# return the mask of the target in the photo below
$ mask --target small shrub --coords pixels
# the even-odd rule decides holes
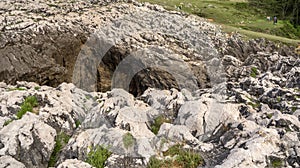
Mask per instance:
[[[164,167],[162,168],[173,167],[180,167],[191,168],[195,168],[199,166],[204,165],[204,161],[202,157],[193,151],[191,150],[187,150],[183,149],[181,145],[175,145],[165,152],[164,151],[164,156],[170,156],[174,158],[172,159],[160,160],[154,157],[151,157],[147,167],[150,168],[159,168]]]
[[[258,71],[256,67],[252,67],[251,69],[251,73],[250,76],[254,78],[256,78],[257,75],[259,75]]]
[[[33,109],[33,108],[38,106],[38,102],[36,97],[34,96],[30,96],[24,99],[26,100],[22,103],[21,108],[17,113],[16,115],[18,119],[21,119],[24,114],[28,111],[30,112],[34,112]]]
[[[163,116],[162,115],[158,116],[157,118],[155,118],[154,122],[151,127],[151,131],[156,135],[158,134],[160,127],[163,123],[170,123],[170,120],[167,119]]]
[[[123,143],[125,148],[127,149],[132,146],[134,145],[135,140],[133,136],[128,131],[127,133],[123,135]]]
[[[70,138],[71,137],[63,132],[61,132],[61,133],[57,135],[55,141],[56,141],[54,149],[50,157],[50,159],[48,163],[48,167],[54,167],[56,162],[57,162],[57,161],[59,154],[64,146],[67,144]]]
[[[93,166],[97,168],[104,168],[105,164],[105,162],[109,157],[112,153],[107,149],[101,146],[97,146],[95,149],[89,152],[87,157],[86,162]]]
[[[298,108],[294,106],[291,108],[292,112],[295,112],[297,109]]]

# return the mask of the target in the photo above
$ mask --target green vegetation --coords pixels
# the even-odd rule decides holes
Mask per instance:
[[[6,126],[12,122],[14,120],[10,119],[4,122],[4,126]]]
[[[9,88],[8,91],[16,91],[14,90],[23,91],[27,89],[22,87],[18,87],[16,88]]]
[[[198,16],[208,18],[209,20],[222,25],[225,32],[231,32],[236,31],[244,35],[249,38],[256,38],[261,37],[266,38],[273,41],[280,42],[293,45],[297,45],[298,42],[300,42],[300,27],[296,28],[287,20],[283,20],[284,18],[278,16],[278,22],[275,26],[272,21],[267,21],[266,16],[273,16],[273,12],[263,8],[259,8],[248,2],[244,0],[177,0],[168,0],[164,1],[158,0],[138,0],[144,2],[148,2],[161,5],[165,7],[166,9],[183,11],[188,13],[198,15]]]
[[[127,132],[127,133],[123,135],[123,143],[125,148],[127,149],[132,146],[134,145],[135,140],[131,133]]]
[[[39,86],[34,87],[35,90],[38,90],[42,87]]]
[[[278,168],[283,166],[282,161],[280,158],[277,158],[273,157],[269,160],[271,160],[272,167],[277,168]]]
[[[273,16],[277,16],[284,19],[285,20],[289,21],[289,23],[293,25],[295,28],[300,25],[300,5],[299,0],[253,0],[248,0],[250,6],[265,12],[272,15]]]
[[[256,67],[252,67],[251,69],[251,73],[250,76],[254,78],[256,78],[257,75],[259,75],[258,71]]]
[[[277,96],[276,100],[278,101],[276,102],[281,102],[282,99],[281,96]]]
[[[204,165],[204,161],[202,157],[196,153],[194,151],[190,150],[183,149],[181,145],[176,145],[172,147],[167,150],[169,151],[163,152],[164,156],[168,156],[172,157],[172,159],[160,160],[154,157],[151,157],[147,167],[150,168],[160,168],[175,167],[194,168],[198,167],[199,166]]]
[[[55,139],[56,143],[54,149],[50,157],[50,159],[48,163],[48,167],[54,167],[56,162],[57,162],[59,154],[64,146],[67,144],[70,138],[71,137],[63,132],[62,132],[60,133],[56,136],[56,141]]]
[[[267,118],[270,119],[272,118],[274,114],[273,113],[269,113],[268,115],[267,113]]]
[[[294,106],[291,108],[292,112],[294,112],[298,109],[296,108],[298,107]]]
[[[59,8],[59,6],[55,4],[46,4],[50,7]]]
[[[21,108],[17,113],[16,115],[18,119],[21,119],[22,117],[27,111],[36,113],[38,112],[35,112],[33,108],[38,106],[38,102],[36,97],[34,96],[30,96],[24,99],[26,100],[22,103]]]
[[[105,164],[105,162],[109,157],[112,153],[107,149],[101,146],[97,146],[94,150],[90,151],[87,157],[86,162],[93,166],[97,168],[104,168]]]
[[[171,121],[165,117],[161,115],[159,116],[156,118],[155,118],[154,122],[151,126],[151,130],[154,134],[158,134],[160,127],[163,123],[170,123]]]
[[[258,108],[262,105],[258,102],[248,102],[248,105],[252,106],[254,110],[255,109]]]
[[[81,124],[80,120],[76,120],[75,123],[77,129]]]

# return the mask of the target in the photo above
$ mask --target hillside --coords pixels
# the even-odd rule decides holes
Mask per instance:
[[[79,168],[105,167],[112,168],[129,167],[144,168],[185,167],[189,168],[204,167],[230,168],[243,167],[300,167],[300,57],[296,54],[293,46],[275,43],[264,38],[246,39],[238,33],[228,33],[223,31],[221,26],[204,18],[175,10],[166,10],[162,6],[129,0],[2,0],[0,4],[0,154],[0,168],[44,168],[48,167],[67,168]]]
[[[229,32],[236,31],[246,36],[246,38],[259,38],[263,37],[273,41],[282,42],[286,44],[290,44],[295,45],[300,42],[300,31],[295,28],[286,20],[279,18],[278,22],[275,26],[272,20],[267,22],[266,17],[268,16],[272,16],[271,12],[266,11],[253,6],[250,6],[246,0],[181,0],[168,0],[164,1],[156,0],[139,0],[142,2],[149,2],[155,4],[160,4],[168,9],[187,12],[188,13],[197,15],[201,17],[205,17],[211,21],[224,26],[223,30]]]

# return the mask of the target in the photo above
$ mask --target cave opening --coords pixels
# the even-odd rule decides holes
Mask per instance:
[[[143,92],[149,88],[166,89],[170,89],[172,88],[179,89],[179,85],[173,75],[168,72],[158,68],[153,67],[144,68],[144,69],[134,74],[129,83],[128,82],[129,87],[127,91],[135,96],[140,96]],[[113,46],[105,55],[102,59],[97,69],[97,91],[101,92],[105,92],[111,90],[112,86],[112,81],[113,75],[116,70],[118,65],[124,60],[129,53],[129,51]],[[124,77],[129,74],[123,73]]]

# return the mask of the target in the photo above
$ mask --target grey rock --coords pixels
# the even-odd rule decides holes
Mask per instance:
[[[79,160],[75,159],[68,159],[66,160],[62,163],[57,166],[57,168],[92,168],[94,167],[89,164]]]
[[[18,161],[12,157],[7,155],[3,155],[5,156],[0,156],[0,167],[11,168],[26,168],[24,164]]]
[[[20,120],[14,121],[0,130],[0,140],[4,147],[0,149],[0,156],[8,155],[12,156],[16,159],[20,161],[28,167],[47,167],[50,156],[55,144],[54,137],[55,139],[56,134],[55,130],[48,125],[40,121],[36,115],[31,113],[26,113]]]

